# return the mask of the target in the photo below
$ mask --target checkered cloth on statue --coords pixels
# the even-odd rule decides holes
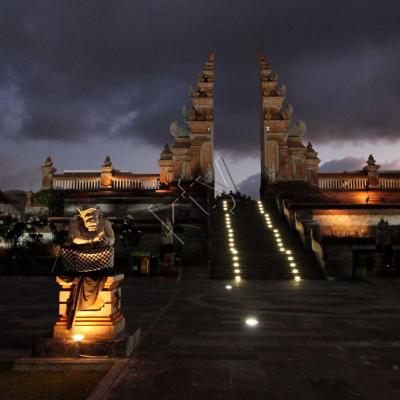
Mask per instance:
[[[82,273],[94,271],[105,270],[113,267],[114,263],[114,233],[111,224],[107,219],[103,217],[98,209],[91,208],[86,210],[82,210],[78,209],[78,216],[71,223],[68,228],[71,242],[71,246],[64,247],[61,254],[65,270],[69,272],[77,272]]]

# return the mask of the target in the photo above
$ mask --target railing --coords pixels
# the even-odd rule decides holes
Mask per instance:
[[[100,178],[53,178],[53,189],[57,190],[88,191],[97,190],[101,189],[101,183]]]
[[[112,185],[113,190],[132,190],[136,189],[147,190],[154,190],[159,188],[159,179],[151,178],[113,178]]]
[[[95,191],[103,189],[100,176],[92,178],[68,177],[53,177],[53,189],[64,191]],[[124,178],[114,176],[112,179],[112,190],[116,191],[127,190],[155,190],[159,188],[159,177],[122,177]]]
[[[391,190],[400,189],[400,175],[398,178],[394,177],[392,178],[381,176],[380,175],[379,182],[379,189],[386,190]]]
[[[17,209],[14,205],[7,203],[0,203],[0,214],[2,214],[13,215],[17,217],[21,217],[21,211]]]
[[[353,177],[349,176],[341,176],[338,173],[337,176],[331,175],[330,174],[325,176],[323,174],[319,174],[318,179],[318,188],[325,190],[365,190],[368,185],[368,176],[355,176]]]

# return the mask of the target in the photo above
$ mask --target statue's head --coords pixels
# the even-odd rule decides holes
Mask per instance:
[[[89,232],[95,232],[99,229],[100,217],[100,210],[96,208],[91,208],[83,210],[82,210],[78,208],[77,210],[79,216],[82,220],[85,227]]]

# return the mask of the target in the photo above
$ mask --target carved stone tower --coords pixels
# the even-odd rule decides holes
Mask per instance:
[[[202,70],[198,77],[196,89],[190,89],[190,93],[192,105],[192,112],[185,115],[186,121],[189,129],[191,142],[191,167],[192,177],[195,178],[200,175],[206,177],[208,169],[213,168],[213,142],[214,120],[214,74],[215,54],[212,52],[209,56],[208,61],[203,65]]]
[[[293,106],[289,105],[283,106],[286,93],[286,87],[278,83],[278,76],[267,61],[264,55],[260,52],[259,57],[261,76],[260,75],[261,107],[260,145],[261,151],[261,192],[267,183],[268,184],[285,181],[305,181],[315,185],[319,162],[316,152],[311,147],[307,155],[307,149],[301,141],[306,131],[306,125],[304,121],[298,121],[296,125],[292,125]]]
[[[177,120],[170,124],[170,131],[175,140],[172,150],[172,161],[169,159],[170,155],[162,152],[159,161],[161,181],[164,183],[170,183],[170,181],[179,179],[188,180],[197,179],[200,175],[208,183],[213,183],[213,158],[214,112],[213,108],[214,102],[214,73],[215,55],[211,52],[207,62],[203,65],[202,70],[198,77],[195,89],[189,88],[189,94],[191,102],[191,107],[184,106],[182,110],[184,121],[184,126],[180,126]]]

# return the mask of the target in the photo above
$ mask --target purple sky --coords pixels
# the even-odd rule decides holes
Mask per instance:
[[[97,169],[109,153],[116,167],[137,172],[158,172],[156,161],[164,144],[173,140],[168,131],[170,122],[180,118],[182,105],[188,104],[187,89],[194,84],[201,65],[211,50],[216,51],[215,150],[224,156],[238,182],[259,172],[259,76],[257,54],[262,49],[279,75],[279,81],[287,85],[287,99],[295,108],[294,120],[304,119],[309,127],[305,141],[312,141],[326,167],[347,169],[350,155],[354,166],[373,152],[378,162],[393,167],[399,167],[400,85],[400,4],[397,0],[373,2],[348,0],[334,2],[283,0],[279,1],[255,0],[247,2],[231,0],[131,1],[11,1],[3,0],[0,4],[0,168],[0,189],[37,189],[40,178],[40,165],[47,155],[52,155],[58,169]]]

